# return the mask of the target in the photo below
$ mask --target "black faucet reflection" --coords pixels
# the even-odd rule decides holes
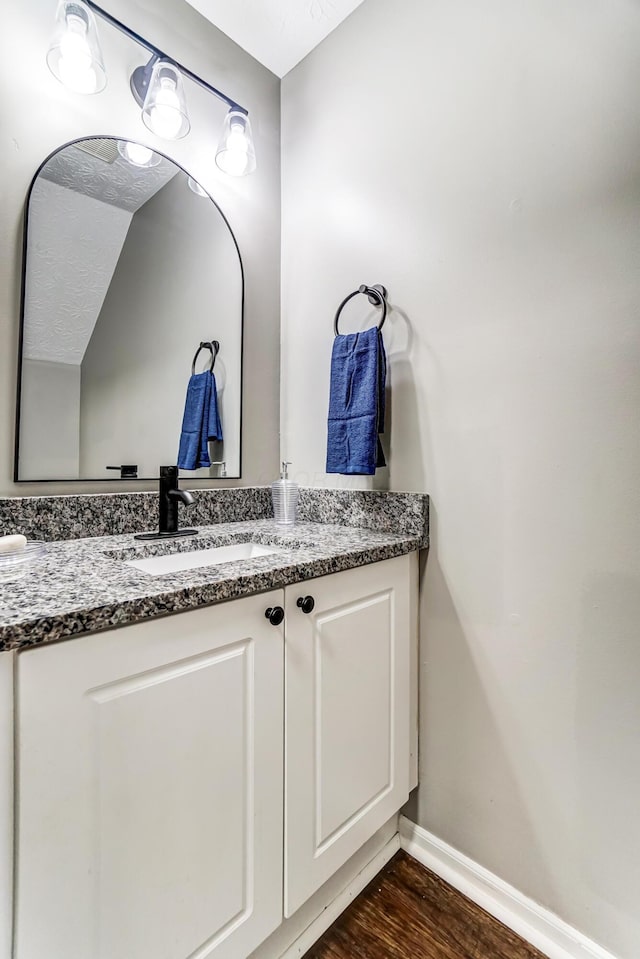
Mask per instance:
[[[160,470],[159,491],[159,532],[140,534],[136,535],[135,539],[150,540],[194,535],[198,534],[196,529],[179,529],[179,505],[181,501],[186,507],[192,505],[195,501],[193,495],[189,492],[178,487],[178,466],[161,466]]]

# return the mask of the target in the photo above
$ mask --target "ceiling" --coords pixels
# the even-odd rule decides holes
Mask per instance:
[[[193,7],[240,46],[279,77],[284,76],[346,18],[364,0],[231,0],[187,0]]]
[[[47,162],[40,172],[41,177],[81,194],[134,213],[174,176],[180,169],[168,159],[162,158],[159,166],[148,168],[136,167],[122,159],[115,148],[115,140],[95,138],[82,141],[80,146],[73,144],[55,153]],[[101,146],[105,144],[114,146],[112,159],[106,160],[85,151],[90,144]]]

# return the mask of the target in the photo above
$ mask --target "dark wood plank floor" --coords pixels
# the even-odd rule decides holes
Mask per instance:
[[[473,903],[403,852],[399,852],[306,954],[304,959],[546,959],[542,954]]]

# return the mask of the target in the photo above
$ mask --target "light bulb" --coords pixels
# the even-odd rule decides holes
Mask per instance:
[[[229,151],[222,162],[221,168],[226,173],[232,176],[242,176],[246,172],[248,164],[248,157],[247,153]]]
[[[248,154],[249,144],[244,131],[244,125],[231,123],[231,131],[227,143],[227,149],[228,153],[226,160],[227,172],[236,176],[240,176],[245,173],[249,160]]]
[[[188,175],[188,186],[190,190],[199,196],[209,198],[209,195],[205,189],[192,177]]]
[[[57,17],[58,23],[55,36],[47,54],[47,63],[53,74],[68,88],[77,93],[84,94],[94,94],[103,89],[106,84],[106,76],[92,12],[82,2],[69,2],[63,1],[59,6]]]
[[[97,85],[97,77],[92,65],[92,55],[87,39],[87,24],[79,17],[70,14],[67,18],[67,30],[61,39],[59,69],[61,80],[67,87],[76,92],[87,94],[95,92]]]
[[[118,141],[117,147],[120,155],[132,165],[140,167],[154,167],[160,163],[161,157],[149,148],[142,145],[128,141]]]
[[[232,109],[227,116],[217,153],[215,162],[222,171],[231,176],[243,176],[255,170],[255,155],[248,116]]]
[[[150,121],[154,132],[159,136],[166,139],[174,139],[179,132],[183,121],[180,111],[180,105],[176,90],[176,85],[170,77],[161,77],[160,82],[160,87],[157,93],[155,103],[150,110]]]
[[[153,63],[142,110],[142,119],[146,126],[157,136],[171,140],[182,138],[189,132],[190,126],[182,77],[178,68],[172,62],[152,59],[145,69],[146,73]]]

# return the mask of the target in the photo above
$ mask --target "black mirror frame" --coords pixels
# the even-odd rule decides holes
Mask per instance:
[[[20,312],[17,365],[17,378],[13,480],[15,484],[68,483],[122,483],[122,479],[118,477],[63,479],[19,479],[20,420],[22,387],[23,348],[25,317],[29,215],[29,211],[32,192],[41,172],[49,161],[60,152],[75,144],[95,139],[118,141],[124,138],[111,135],[96,134],[91,136],[78,137],[63,144],[50,153],[41,163],[33,176],[25,199],[21,273]],[[233,477],[192,477],[203,481],[237,479],[242,477],[244,391],[244,325],[245,303],[245,272],[241,253],[236,237],[226,216],[214,198],[207,194],[219,213],[228,229],[234,244],[238,257],[241,281],[240,350],[240,410],[239,427],[240,437],[238,475]],[[187,177],[192,176],[181,164],[171,157],[154,148],[154,152],[181,170]],[[126,482],[148,483],[157,481],[157,477],[137,477]],[[125,138],[134,143],[138,142]]]

